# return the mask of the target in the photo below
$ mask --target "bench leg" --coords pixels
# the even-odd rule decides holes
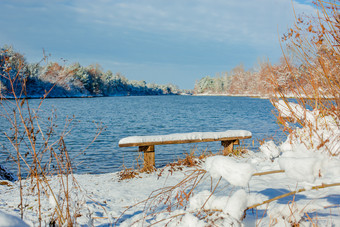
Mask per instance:
[[[144,152],[144,169],[149,170],[153,169],[153,168],[155,165],[155,152],[154,145],[150,145],[152,146],[139,146],[139,150],[140,152]]]
[[[228,155],[232,153],[233,151],[233,146],[235,145],[239,145],[239,140],[231,140],[227,141],[221,141],[221,145],[224,147],[223,151],[223,155],[227,156]]]

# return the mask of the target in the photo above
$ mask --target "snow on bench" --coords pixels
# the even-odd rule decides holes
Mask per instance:
[[[221,145],[224,147],[223,154],[226,155],[232,153],[234,145],[238,145],[240,139],[247,139],[252,137],[251,131],[241,130],[229,130],[224,132],[202,132],[182,133],[170,134],[166,135],[144,136],[133,136],[124,138],[119,141],[119,147],[127,147],[138,146],[140,152],[144,151],[144,168],[152,168],[155,164],[155,150],[154,146],[157,145],[180,144],[187,143],[210,142],[217,141],[221,141]]]

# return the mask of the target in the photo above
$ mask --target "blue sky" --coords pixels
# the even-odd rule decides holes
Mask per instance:
[[[244,64],[247,69],[255,66],[260,59],[268,59],[273,62],[277,62],[281,54],[278,38],[292,25],[294,20],[291,0],[69,0],[0,0],[0,13],[0,45],[9,44],[23,54],[29,62],[38,62],[43,56],[43,50],[51,55],[50,60],[63,63],[62,59],[67,59],[66,65],[76,62],[85,65],[97,63],[101,65],[105,71],[120,72],[130,80],[144,80],[149,83],[155,82],[161,84],[173,83],[184,89],[192,89],[196,80],[208,75],[214,76],[216,73],[229,71],[240,63]],[[310,14],[315,9],[306,1],[293,2],[296,13]]]

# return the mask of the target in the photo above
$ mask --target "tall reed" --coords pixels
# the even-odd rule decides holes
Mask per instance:
[[[72,195],[81,189],[73,175],[72,160],[65,143],[65,139],[69,133],[71,133],[73,119],[67,119],[61,130],[57,130],[56,115],[55,111],[51,111],[50,116],[45,119],[41,117],[41,106],[51,90],[47,91],[38,104],[32,107],[27,97],[26,89],[28,76],[24,68],[25,63],[24,59],[8,55],[6,49],[0,51],[0,81],[7,86],[0,91],[0,117],[8,124],[8,128],[2,130],[10,145],[7,149],[12,160],[16,163],[19,187],[20,191],[20,202],[19,206],[21,218],[23,218],[26,207],[23,203],[27,191],[32,196],[36,196],[37,206],[32,209],[36,210],[39,226],[46,224],[46,216],[43,220],[44,213],[43,200],[49,201],[55,205],[51,213],[50,211],[49,224],[57,224],[61,226],[73,226],[79,216],[80,202],[73,199]],[[57,176],[57,187],[50,179]],[[101,132],[101,127],[94,138],[93,142]],[[30,183],[27,187],[26,181],[29,179]]]
[[[333,118],[332,125],[325,125],[322,127],[340,127],[340,26],[339,1],[327,1],[317,0],[315,3],[316,14],[309,16],[304,15],[300,17],[296,16],[296,21],[293,27],[283,36],[281,45],[283,52],[283,60],[280,65],[271,67],[271,71],[267,75],[267,81],[270,83],[273,90],[272,101],[278,112],[277,118],[279,123],[287,133],[292,133],[297,124],[310,130],[309,134],[315,136],[319,137],[320,143],[316,144],[314,148],[319,148],[323,147],[329,138],[324,138],[318,131],[321,125],[318,118],[328,116]],[[297,102],[303,109],[304,113],[297,111],[296,107],[289,98],[293,98],[293,102]],[[307,111],[313,111],[314,118],[308,118]],[[279,99],[286,110],[284,114],[279,104]],[[335,153],[329,152],[332,155],[338,155],[339,152]]]

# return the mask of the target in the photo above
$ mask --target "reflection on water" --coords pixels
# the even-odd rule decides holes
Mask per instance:
[[[57,132],[61,132],[67,118],[75,116],[75,120],[72,124],[72,131],[65,139],[67,148],[73,157],[86,147],[96,134],[97,127],[96,123],[102,123],[106,128],[98,138],[87,150],[84,155],[78,155],[74,162],[77,167],[75,173],[105,173],[117,171],[124,165],[129,168],[135,165],[138,154],[136,147],[118,148],[118,141],[123,137],[139,135],[152,135],[206,131],[223,131],[232,129],[236,130],[241,129],[253,132],[253,138],[245,141],[244,143],[256,152],[258,145],[258,140],[273,136],[280,141],[283,137],[272,113],[273,108],[268,100],[243,97],[226,97],[164,96],[129,96],[124,97],[79,98],[65,99],[48,99],[44,101],[40,115],[41,119],[47,119],[52,109],[56,109],[58,127]],[[195,146],[200,151],[207,149],[216,152],[221,148],[219,142],[156,146],[156,165],[161,166],[183,155]],[[9,150],[10,146],[2,133],[8,129],[8,125],[2,117],[0,123],[2,132],[0,136],[0,142]],[[7,156],[6,152],[1,152],[1,163],[10,168],[15,168],[4,162]],[[36,106],[39,100],[29,100],[32,106]],[[254,139],[255,146],[251,147]]]

